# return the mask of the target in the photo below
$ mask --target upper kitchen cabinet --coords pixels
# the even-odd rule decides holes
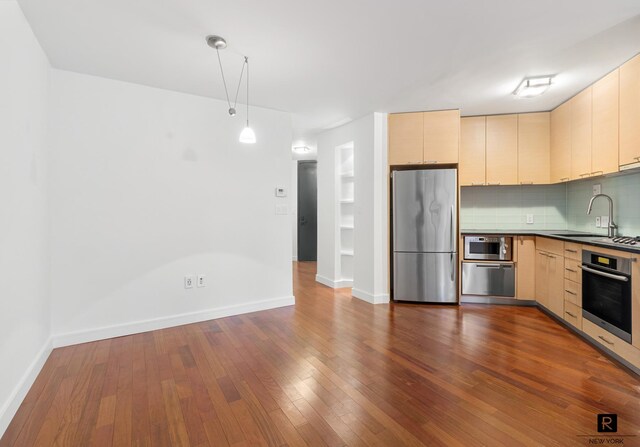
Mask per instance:
[[[486,179],[486,175],[485,171],[486,161],[486,117],[481,116],[477,117],[469,117],[461,118],[460,123],[460,142],[459,165],[459,181],[461,186],[485,185]]]
[[[488,116],[486,119],[486,181],[487,185],[511,185],[518,184],[518,115],[512,114],[510,115],[504,115]]]
[[[518,180],[520,184],[548,184],[550,181],[550,112],[543,112],[541,113],[533,113],[519,114],[517,127],[518,135],[518,154],[517,158],[518,166]]]
[[[459,110],[447,110],[443,111],[424,112],[423,117],[423,126],[424,130],[423,135],[423,162],[428,164],[437,163],[444,163],[453,164],[458,163],[458,158],[460,134],[460,115]]]
[[[578,94],[569,101],[571,111],[571,179],[578,179],[587,177],[593,172],[591,168],[592,140],[592,87],[589,87]]]
[[[619,170],[618,154],[619,142],[618,134],[619,120],[619,70],[615,70],[594,84],[592,88],[592,132],[591,173],[595,175],[611,173]]]
[[[424,132],[423,113],[419,112],[415,113],[406,113],[390,114],[388,120],[389,148],[389,157],[388,161],[390,165],[415,164],[419,164],[423,162],[423,136]]]
[[[620,67],[619,72],[620,92],[619,103],[619,165],[625,165],[640,162],[640,54]]]
[[[571,177],[571,104],[567,102],[552,110],[550,120],[551,124],[550,167],[550,181],[554,183],[569,181]]]

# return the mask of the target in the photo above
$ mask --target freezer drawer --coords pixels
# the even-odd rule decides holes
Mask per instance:
[[[429,302],[440,303],[457,303],[457,253],[399,253],[395,252],[394,257],[394,282],[393,299],[397,301]]]
[[[514,264],[510,262],[506,263],[480,263],[462,262],[462,295],[477,295],[494,296],[515,297],[515,271]]]

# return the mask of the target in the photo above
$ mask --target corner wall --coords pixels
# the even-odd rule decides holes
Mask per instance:
[[[65,345],[292,304],[292,243],[290,214],[276,215],[276,205],[288,205],[288,199],[275,197],[275,186],[291,187],[291,123],[289,114],[252,107],[252,122],[259,142],[251,146],[237,142],[243,120],[229,117],[224,103],[216,100],[58,70],[52,70],[51,141],[53,152],[50,187],[51,209],[52,316],[55,346]],[[206,274],[207,287],[185,289],[182,280],[185,275]]]
[[[0,1],[0,122],[0,438],[50,353],[49,257],[48,242],[47,180],[47,115],[49,84],[49,63],[17,3],[13,1]]]

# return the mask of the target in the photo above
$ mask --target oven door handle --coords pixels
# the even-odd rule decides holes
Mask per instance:
[[[580,268],[584,271],[612,279],[623,282],[628,282],[629,278],[625,276],[617,275],[593,269],[585,265],[581,265]]]

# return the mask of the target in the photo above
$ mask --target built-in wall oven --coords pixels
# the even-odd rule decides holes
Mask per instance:
[[[632,307],[631,266],[630,259],[603,254],[587,250],[582,250],[582,271],[583,317],[631,344],[631,313]]]
[[[513,298],[515,294],[515,266],[512,261],[512,236],[464,236],[464,260],[462,264],[462,295],[489,296]]]

